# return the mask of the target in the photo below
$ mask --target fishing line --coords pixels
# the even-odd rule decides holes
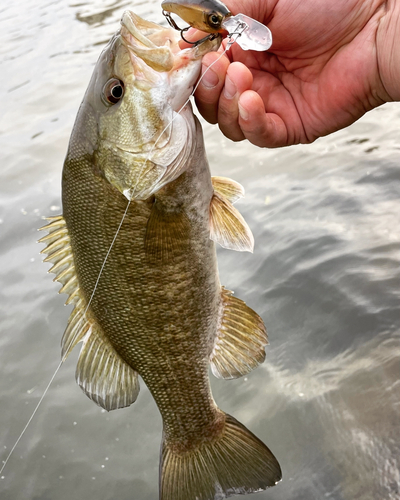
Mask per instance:
[[[139,182],[140,178],[147,163],[157,144],[166,130],[171,126],[176,118],[190,101],[190,99],[194,94],[205,75],[213,65],[223,57],[243,31],[242,27],[239,22],[238,26],[234,32],[228,35],[229,40],[224,50],[216,60],[208,66],[194,87],[190,95],[186,101],[159,135],[148,154],[139,174],[135,186],[132,188],[135,190]],[[37,412],[49,389],[65,360],[68,355],[64,355],[44,391],[35,408],[15,443],[11,449],[0,470],[0,474],[2,473],[17,446]],[[132,199],[129,199],[124,213],[102,264],[90,298],[84,312],[85,315],[92,301],[99,284],[100,279],[109,256],[128,212]],[[0,476],[0,480],[4,478],[4,476]],[[237,31],[237,29],[242,29],[242,31]]]
[[[61,367],[65,359],[62,359],[55,371],[43,393],[33,412],[24,428],[20,434],[17,440],[11,449],[6,459],[3,463],[3,465],[0,470],[0,474],[2,473],[6,465],[18,444],[34,417],[36,413],[48,391],[53,381]],[[5,478],[3,476],[1,479]]]
[[[1,474],[19,442],[25,433],[30,424],[38,410],[50,387],[64,362],[69,354],[65,354],[62,358],[60,362],[52,376],[41,397],[26,424],[15,443],[11,449],[2,466],[0,470],[0,479],[5,478]],[[121,227],[127,214],[131,201],[130,199],[126,208],[119,225],[105,258],[102,265],[97,279],[91,296],[83,314],[85,316],[88,309],[91,303],[98,285],[101,276],[109,255],[111,251]]]
[[[137,178],[136,184],[132,187],[134,191],[138,185],[144,169],[152,154],[157,144],[165,132],[173,123],[176,118],[190,101],[190,99],[194,94],[207,71],[229,50],[231,46],[241,34],[241,32],[235,32],[228,36],[230,38],[225,49],[215,61],[208,66],[197,82],[188,98],[175,115],[162,131],[154,143],[148,154]],[[103,262],[92,293],[89,301],[84,313],[86,313],[91,303],[96,291],[103,271],[106,263],[126,216],[132,200],[132,198],[128,200],[126,208],[116,232]],[[238,28],[242,28],[239,24]],[[235,39],[232,38],[237,35]]]
[[[150,150],[142,167],[139,174],[135,186],[132,188],[135,190],[140,180],[141,175],[143,174],[143,170],[150,158],[150,156],[154,150],[156,145],[161,138],[165,131],[172,125],[174,121],[190,101],[190,99],[194,94],[201,82],[205,75],[210,69],[213,65],[217,63],[227,52],[233,44],[241,35],[247,26],[239,22],[234,32],[228,35],[229,40],[224,50],[216,60],[211,63],[200,77],[197,82],[188,98],[175,115],[172,119],[165,127],[162,131]]]

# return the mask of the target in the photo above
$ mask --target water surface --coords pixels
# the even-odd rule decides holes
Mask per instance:
[[[277,500],[392,500],[400,498],[399,483],[399,366],[400,156],[400,105],[391,103],[372,112],[351,127],[309,145],[269,151],[227,141],[215,127],[204,124],[206,145],[213,174],[230,176],[245,185],[247,198],[237,204],[254,232],[256,247],[253,255],[219,250],[221,282],[263,316],[271,339],[265,364],[244,378],[234,381],[212,381],[215,398],[221,408],[234,415],[269,445],[282,465],[284,481],[276,487],[250,498]],[[60,340],[70,313],[41,260],[37,228],[44,224],[41,217],[60,213],[60,173],[74,118],[99,53],[117,27],[122,11],[128,7],[150,20],[162,22],[161,11],[157,2],[94,1],[90,2],[23,0],[0,7],[0,72],[2,100],[0,122],[1,163],[0,180],[0,459],[4,459],[29,417],[60,360]],[[76,351],[61,369],[42,406],[6,468],[0,483],[0,497],[5,500],[135,499],[154,500],[158,497],[158,458],[162,424],[156,407],[143,382],[138,400],[132,407],[107,414],[85,397],[74,382]]]

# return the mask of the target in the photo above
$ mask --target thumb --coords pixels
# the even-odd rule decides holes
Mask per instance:
[[[254,90],[249,90],[242,93],[239,99],[238,105],[239,109],[239,125],[245,137],[253,144],[260,147],[266,147],[273,148],[286,146],[291,144],[288,139],[288,132],[284,121],[276,113],[266,113],[263,100]]]

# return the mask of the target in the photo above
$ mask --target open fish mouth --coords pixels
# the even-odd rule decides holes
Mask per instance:
[[[181,38],[179,32],[170,27],[164,27],[143,19],[131,11],[125,11],[121,20],[121,29],[122,41],[133,54],[143,60],[148,66],[157,71],[162,72],[167,72],[191,61],[199,59],[208,52],[215,50],[219,47],[222,39],[218,36],[213,40],[206,40],[198,45],[188,49],[181,49],[179,45]]]
[[[121,27],[118,38],[124,50],[118,50],[115,54],[116,63],[115,67],[124,79],[126,105],[131,107],[127,112],[136,117],[135,128],[137,139],[131,145],[123,144],[119,154],[127,168],[123,177],[117,180],[112,172],[108,177],[128,199],[146,199],[182,173],[194,143],[195,126],[190,106],[185,106],[190,96],[201,69],[201,58],[208,52],[217,50],[222,40],[220,36],[212,40],[207,40],[191,48],[181,49],[179,43],[181,39],[179,32],[170,27],[164,27],[145,20],[130,11],[125,11],[121,20]],[[117,150],[118,144],[111,148],[114,154]]]

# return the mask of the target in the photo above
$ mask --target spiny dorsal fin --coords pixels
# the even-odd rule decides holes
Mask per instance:
[[[212,176],[211,179],[213,188],[215,192],[221,195],[233,204],[239,199],[244,197],[245,193],[243,186],[239,183],[229,178],[225,177],[216,176]]]
[[[58,281],[64,285],[59,292],[69,294],[66,304],[73,303],[74,307],[69,319],[67,327],[62,338],[62,359],[65,360],[75,346],[80,342],[84,342],[79,356],[76,374],[77,382],[88,397],[107,410],[125,407],[131,404],[136,400],[139,390],[138,375],[116,352],[95,321],[88,318],[87,309],[87,304],[79,287],[78,279],[75,270],[74,261],[66,222],[62,216],[48,218],[50,223],[40,229],[50,232],[38,241],[48,245],[41,253],[49,254],[44,260],[54,264],[49,272],[57,274],[54,281]]]
[[[67,293],[69,296],[74,295],[78,301],[77,291],[79,289],[77,281],[68,231],[65,220],[62,216],[46,218],[51,222],[38,230],[48,231],[48,234],[37,241],[48,245],[40,252],[48,255],[43,262],[51,262],[53,265],[49,271],[57,275],[53,281],[59,281],[63,286],[58,293]]]
[[[215,192],[212,198],[210,206],[210,238],[225,248],[240,251],[246,251],[253,252],[254,246],[254,238],[250,229],[244,219],[238,211],[226,198]]]
[[[62,216],[47,218],[51,222],[39,230],[46,230],[50,232],[39,240],[40,243],[47,243],[47,246],[40,252],[48,255],[43,261],[54,263],[49,272],[56,274],[54,281],[59,281],[63,286],[58,293],[66,292],[69,296],[65,304],[74,304],[74,308],[69,318],[67,327],[62,338],[62,359],[65,360],[75,346],[83,340],[90,326],[85,313],[86,303],[80,290],[75,270],[74,261],[68,231],[65,220]]]
[[[237,378],[250,372],[265,360],[265,347],[268,343],[267,333],[263,321],[260,316],[251,309],[241,300],[232,296],[232,292],[222,287],[221,300],[221,307],[219,327],[214,347],[210,358],[211,368],[213,373],[216,377],[226,379]]]
[[[145,248],[146,256],[150,264],[154,265],[174,263],[174,258],[186,250],[189,243],[190,222],[185,212],[181,211],[166,212],[159,206],[159,202],[155,201],[148,220],[145,238]]]

